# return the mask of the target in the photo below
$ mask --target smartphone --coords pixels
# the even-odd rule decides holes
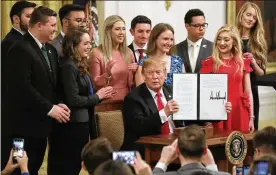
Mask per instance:
[[[115,160],[121,160],[126,163],[129,164],[134,164],[134,159],[136,156],[136,155],[135,151],[120,151],[118,152],[113,152],[112,155],[112,159]]]
[[[239,175],[243,173],[243,167],[236,167],[236,175]]]
[[[248,175],[249,171],[250,165],[247,165],[243,166],[243,175]]]
[[[268,175],[269,171],[269,166],[268,162],[264,161],[259,161],[261,162],[258,162],[254,171],[254,174],[259,175]]]
[[[16,164],[17,162],[16,157],[21,157],[22,159],[24,152],[24,139],[20,138],[14,138],[13,141],[13,155],[12,153],[13,159],[13,163]]]
[[[246,165],[242,167],[237,167],[236,170],[236,174],[239,175],[248,175],[250,166],[248,165]]]

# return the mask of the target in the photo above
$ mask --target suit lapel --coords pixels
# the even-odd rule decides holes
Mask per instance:
[[[183,50],[182,48],[184,57],[184,63],[186,66],[185,65],[186,71],[187,72],[192,72],[190,61],[189,55],[188,52],[188,44],[187,39],[186,39],[183,44]]]
[[[142,95],[145,97],[145,101],[152,113],[154,113],[158,112],[158,110],[154,100],[152,96],[145,83],[144,82],[141,86],[142,94],[140,95]]]
[[[47,53],[51,66],[52,72],[50,72],[48,67],[47,67],[48,69],[47,69],[49,72],[51,76],[50,76],[52,81],[53,81],[54,84],[56,81],[56,76],[54,75],[57,75],[56,70],[59,69],[55,66],[57,66],[54,57],[53,53],[54,54],[52,50],[50,49],[49,48],[48,44],[46,44]],[[44,59],[46,62],[45,58]]]
[[[172,99],[172,97],[171,92],[170,94],[166,86],[164,85],[162,89],[163,89],[163,92],[166,99],[168,101]]]
[[[51,73],[49,69],[49,67],[42,52],[41,47],[40,49],[38,45],[32,36],[28,33],[26,34],[25,35],[25,36],[31,45],[32,47],[36,52],[39,56],[39,59],[42,61],[46,71],[47,71],[49,77],[53,84],[53,81]]]
[[[201,63],[202,60],[205,59],[204,56],[205,51],[207,48],[207,44],[205,39],[203,38],[201,43],[199,52],[196,64],[195,71],[195,72],[199,72],[200,67]]]

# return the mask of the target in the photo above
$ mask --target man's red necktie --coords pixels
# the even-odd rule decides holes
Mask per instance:
[[[161,134],[166,135],[170,133],[169,124],[167,120],[161,127]],[[156,95],[157,99],[157,103],[158,111],[162,110],[164,107],[164,106],[161,99],[161,94],[159,91]]]
[[[143,57],[144,49],[138,49],[139,55],[139,57],[138,64],[142,58],[143,60],[144,55]]]

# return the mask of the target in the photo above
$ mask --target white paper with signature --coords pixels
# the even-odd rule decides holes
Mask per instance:
[[[199,119],[202,120],[227,120],[227,114],[225,108],[225,103],[227,102],[228,96],[228,75],[226,74],[200,74],[200,115]]]

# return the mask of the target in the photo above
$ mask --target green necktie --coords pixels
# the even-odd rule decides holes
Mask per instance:
[[[49,68],[51,72],[51,68],[49,59],[45,45],[44,46],[43,44],[41,49],[47,63],[49,67]]]

